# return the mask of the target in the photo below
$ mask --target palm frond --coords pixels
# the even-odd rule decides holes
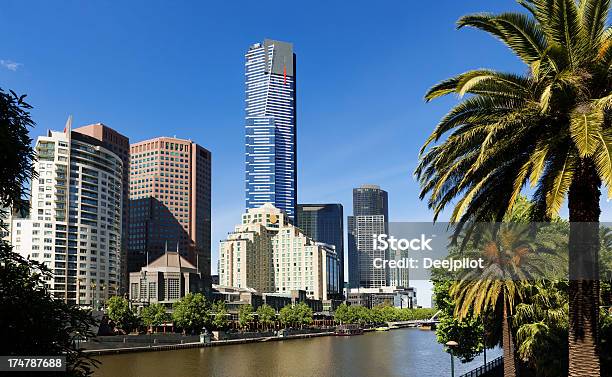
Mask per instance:
[[[603,110],[587,105],[583,105],[573,110],[570,115],[570,133],[580,156],[584,158],[589,157],[594,153],[601,140],[602,125],[604,118]]]
[[[610,0],[580,0],[580,17],[582,21],[582,25],[590,42],[595,44],[598,43],[605,29],[610,5]]]

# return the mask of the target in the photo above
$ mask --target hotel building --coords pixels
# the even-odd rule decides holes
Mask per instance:
[[[295,290],[304,290],[310,299],[325,300],[340,293],[339,268],[338,258],[334,246],[316,242],[307,236],[298,228],[291,224],[286,213],[268,203],[259,208],[249,209],[242,217],[242,223],[220,243],[219,278],[220,285],[242,288],[251,288],[262,293],[274,293],[287,294]]]

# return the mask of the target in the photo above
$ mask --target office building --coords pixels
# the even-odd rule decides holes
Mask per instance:
[[[388,234],[388,194],[378,186],[372,185],[362,185],[361,187],[353,189],[353,216],[348,216],[348,246],[349,268],[349,287],[354,288],[377,288],[389,285],[389,274],[387,268],[375,268],[373,262],[375,258],[387,259],[386,251],[374,250],[372,239],[374,234]]]
[[[98,308],[110,297],[119,293],[121,262],[121,233],[123,165],[121,157],[109,149],[100,140],[71,130],[71,117],[63,132],[49,131],[47,135],[39,137],[35,146],[36,156],[34,167],[37,176],[31,183],[31,211],[28,219],[16,217],[12,218],[11,239],[15,251],[30,259],[43,263],[51,270],[52,275],[44,278],[46,287],[54,297],[70,303]]]
[[[122,223],[121,242],[121,266],[120,293],[127,293],[127,283],[128,279],[127,270],[127,241],[129,225],[129,152],[129,139],[113,129],[101,123],[97,123],[76,128],[72,131],[92,137],[100,141],[105,148],[115,153],[122,161],[123,166],[122,185],[122,214],[121,219]]]
[[[337,254],[340,266],[339,273],[339,280],[342,287],[344,282],[344,249],[343,206],[340,204],[298,204],[297,211],[297,226],[309,237],[317,241],[335,246],[335,250]]]
[[[296,82],[296,60],[292,44],[267,39],[250,47],[245,56],[245,87],[246,91],[245,108],[245,189],[247,209],[257,208],[266,203],[271,203],[286,213],[290,221],[294,220],[297,201]]]
[[[128,268],[130,272],[137,272],[151,261],[163,255],[166,249],[178,249],[184,258],[196,267],[210,287],[210,271],[211,213],[211,155],[209,151],[189,140],[166,137],[160,137],[132,144],[130,148],[130,185],[128,259]]]
[[[251,288],[261,293],[273,293],[286,294],[296,290],[304,290],[309,298],[326,301],[330,297],[338,295],[341,291],[339,279],[339,265],[334,246],[316,242],[304,234],[301,230],[290,223],[287,215],[281,210],[268,203],[259,208],[248,210],[242,217],[242,223],[220,243],[219,278],[220,285],[241,288]]]

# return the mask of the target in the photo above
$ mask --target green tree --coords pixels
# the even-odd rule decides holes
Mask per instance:
[[[313,311],[306,303],[302,302],[292,307],[295,313],[295,317],[296,321],[300,326],[309,325],[313,323]]]
[[[14,356],[32,355],[67,356],[67,373],[45,374],[52,376],[90,376],[99,363],[75,347],[76,342],[96,336],[91,329],[98,324],[91,316],[91,312],[52,298],[45,287],[44,278],[52,274],[44,265],[24,258],[14,252],[8,243],[0,240],[0,327],[5,341],[0,342],[0,354]]]
[[[385,305],[377,305],[370,309],[370,318],[373,323],[381,323],[385,321],[385,318],[383,314],[383,310],[385,307]]]
[[[381,313],[381,322],[393,322],[398,321],[400,320],[401,312],[402,309],[391,306],[383,306],[380,311]]]
[[[291,304],[288,304],[280,310],[279,314],[279,318],[281,323],[283,326],[288,327],[298,322],[298,318],[297,317],[296,312]]]
[[[450,290],[453,284],[452,280],[435,280],[433,283],[434,287],[433,292],[437,308],[442,312],[439,315],[439,322],[436,328],[437,341],[442,344],[446,344],[449,341],[458,341],[459,345],[453,350],[453,355],[457,357],[463,362],[467,362],[471,361],[484,350],[484,326],[479,316],[476,316],[471,313],[467,316],[461,319],[455,315],[455,301],[450,295]]]
[[[349,323],[350,319],[349,318],[349,311],[348,306],[347,304],[343,302],[337,307],[335,312],[334,313],[334,321],[341,324],[348,323]]]
[[[166,312],[166,309],[164,305],[159,303],[153,303],[148,306],[144,307],[141,312],[141,318],[144,325],[151,327],[159,326],[167,320],[169,316]]]
[[[253,317],[254,311],[252,305],[248,304],[244,304],[246,305],[241,305],[239,309],[238,318],[240,327],[243,329],[247,328],[252,321],[253,321]]]
[[[213,324],[217,329],[222,329],[228,326],[229,322],[228,315],[228,311],[226,305],[224,301],[218,301],[213,303],[212,310],[214,314],[213,320]]]
[[[24,199],[23,194],[27,194],[26,185],[33,176],[33,169],[34,151],[31,145],[32,141],[29,135],[29,129],[35,125],[28,111],[32,108],[25,100],[25,95],[19,96],[12,91],[7,93],[0,89],[0,207],[10,207],[14,210],[27,209],[28,203]],[[6,214],[2,209],[0,213],[0,225],[3,225]]]
[[[107,305],[107,315],[109,319],[113,321],[118,328],[127,331],[131,331],[134,326],[137,322],[136,316],[130,307],[128,300],[122,297],[118,296],[113,296],[108,300]]]
[[[350,323],[355,323],[363,325],[363,324],[372,323],[371,317],[369,309],[363,306],[355,306],[351,305],[349,308],[349,315]]]
[[[429,196],[428,204],[434,211],[434,219],[456,199],[450,221],[459,223],[458,230],[471,221],[501,221],[528,182],[535,189],[533,197],[535,208],[532,215],[535,220],[545,220],[556,216],[567,197],[571,227],[569,243],[570,292],[569,313],[569,376],[600,376],[597,334],[599,289],[597,261],[599,246],[598,234],[600,187],[602,182],[608,186],[608,197],[612,196],[612,131],[610,123],[612,64],[612,35],[607,24],[610,0],[521,0],[528,13],[478,14],[466,16],[459,20],[458,27],[475,27],[493,35],[507,45],[525,64],[529,71],[525,76],[481,69],[467,72],[435,85],[426,95],[427,101],[449,94],[469,95],[443,118],[424,145],[416,172],[423,189],[420,197]]]
[[[276,311],[270,306],[266,304],[262,304],[257,310],[258,321],[267,329],[274,325],[276,318]]]
[[[202,293],[189,293],[180,300],[174,303],[172,317],[175,325],[187,331],[195,332],[196,331],[200,331],[205,325],[209,323],[208,302]]]
[[[568,286],[567,282],[537,281],[525,289],[525,301],[517,305],[513,321],[516,329],[518,352],[521,359],[527,361],[528,365],[532,368],[537,376],[549,377],[566,375],[568,367],[567,339],[568,327],[568,299],[567,292]]]

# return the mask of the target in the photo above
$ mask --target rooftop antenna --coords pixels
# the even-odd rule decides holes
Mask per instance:
[[[69,116],[65,125],[63,132],[66,133],[70,134],[72,127],[72,115],[69,115]]]

